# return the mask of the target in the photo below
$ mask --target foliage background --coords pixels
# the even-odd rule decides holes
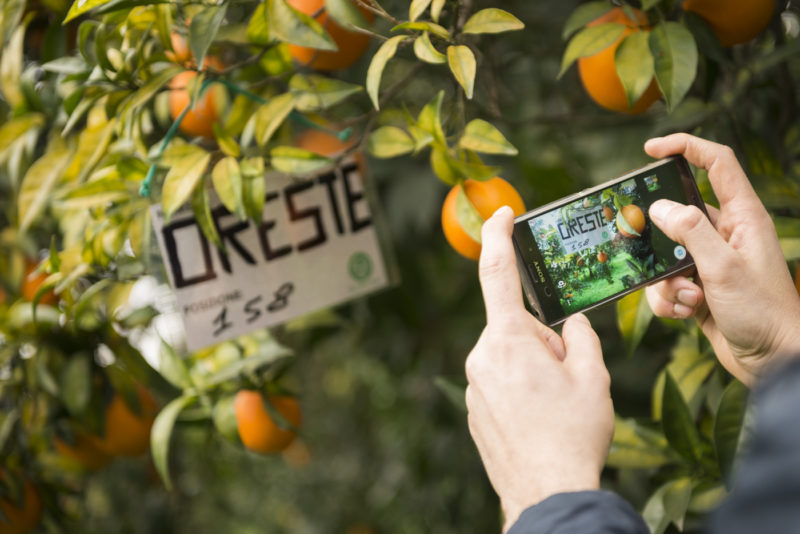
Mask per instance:
[[[448,187],[436,179],[425,156],[369,161],[398,261],[401,285],[309,320],[301,327],[275,329],[274,336],[296,352],[291,381],[300,392],[305,419],[300,438],[309,451],[267,458],[254,455],[223,438],[208,421],[178,424],[169,452],[175,490],[167,493],[149,459],[118,460],[96,475],[71,478],[53,492],[75,496],[60,503],[67,516],[48,519],[49,530],[98,533],[271,532],[347,533],[488,532],[499,530],[499,509],[467,430],[463,413],[446,393],[463,379],[463,361],[485,324],[475,264],[455,255],[441,234],[438,214]],[[728,51],[719,65],[702,57],[688,100],[669,114],[661,101],[644,116],[629,117],[600,109],[584,94],[574,68],[557,80],[565,45],[560,30],[579,2],[535,2],[516,0],[501,5],[525,23],[525,30],[480,39],[481,58],[475,101],[459,101],[460,90],[444,68],[424,65],[396,96],[415,113],[443,87],[448,102],[463,102],[468,116],[490,119],[520,151],[514,158],[488,158],[519,190],[529,208],[608,179],[648,161],[641,148],[645,139],[671,131],[687,130],[734,147],[775,216],[790,260],[797,258],[800,170],[800,130],[798,126],[798,4],[786,2],[785,28],[776,15],[767,34],[755,42]],[[673,373],[700,368],[700,379],[688,384],[676,376],[700,433],[712,442],[714,416],[728,376],[707,363],[712,356],[691,325],[657,321],[623,321],[623,339],[613,306],[589,314],[603,342],[616,410],[621,418],[636,418],[645,430],[662,431],[652,411],[662,400],[658,377],[668,363]],[[697,483],[685,530],[696,531],[701,517],[700,489],[719,488],[720,472],[705,472],[701,461],[685,460],[660,438],[646,444],[632,438],[629,451],[604,473],[604,482],[642,510],[653,492],[669,481],[693,480],[681,510],[663,510],[654,525],[666,517],[680,524]],[[58,74],[31,68],[66,54],[62,47],[37,48],[26,40],[26,73],[52,83]],[[51,213],[30,232],[28,249],[47,249],[56,223]],[[400,79],[416,61],[403,53],[386,67],[383,88]],[[2,184],[3,225],[13,226],[13,179],[5,169]],[[361,61],[336,77],[362,85],[375,42]],[[36,6],[48,24],[56,25],[70,6],[51,2]],[[340,112],[345,118],[370,109],[363,92]],[[407,2],[385,1],[384,8],[401,18],[407,13]],[[162,382],[157,388],[164,403],[177,393]],[[623,312],[638,314],[638,301],[628,301]],[[498,3],[465,1],[473,10]],[[43,108],[60,99],[43,94]],[[52,481],[46,467],[38,469],[43,480]],[[5,106],[6,121],[17,112]],[[453,381],[440,388],[442,377]]]

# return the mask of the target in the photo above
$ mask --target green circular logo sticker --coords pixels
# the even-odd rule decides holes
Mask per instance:
[[[357,281],[363,281],[369,278],[373,271],[372,261],[369,255],[363,252],[356,252],[350,256],[348,263],[348,270],[351,277],[352,278]]]

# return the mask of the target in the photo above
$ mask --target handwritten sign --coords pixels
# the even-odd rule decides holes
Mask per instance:
[[[566,254],[572,254],[601,244],[611,239],[613,235],[611,228],[612,223],[607,223],[603,215],[602,207],[594,207],[596,208],[571,210],[569,219],[563,217],[560,209],[542,215],[530,223],[535,232],[539,226],[548,228],[548,232],[555,232],[558,236]]]
[[[150,207],[156,235],[186,328],[188,349],[194,350],[261,328],[272,326],[307,313],[368,294],[387,286],[390,282],[358,165],[352,159],[335,170],[302,180],[275,173],[267,174],[265,203],[261,225],[239,220],[217,200],[211,202],[211,215],[227,253],[220,251],[204,237],[188,205],[177,211],[166,225],[160,204]]]

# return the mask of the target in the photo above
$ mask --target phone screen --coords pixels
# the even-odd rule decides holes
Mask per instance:
[[[547,322],[553,325],[569,315],[622,295],[655,279],[686,268],[692,261],[684,247],[666,237],[648,218],[649,206],[658,199],[667,198],[684,204],[699,201],[691,172],[682,158],[670,158],[592,190],[583,196],[577,196],[522,216],[515,223],[514,235],[517,249],[532,284],[526,284],[526,290],[533,290]]]

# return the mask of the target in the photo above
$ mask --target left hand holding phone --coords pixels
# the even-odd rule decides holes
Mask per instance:
[[[466,372],[469,383],[466,393],[469,427],[491,482],[501,501],[506,521],[505,532],[526,508],[556,493],[596,489],[613,433],[614,413],[609,389],[610,378],[603,361],[600,342],[585,315],[574,315],[563,325],[562,338],[527,312],[524,305],[511,237],[514,222],[511,208],[503,207],[484,223],[482,233],[483,246],[479,266],[480,279],[487,313],[487,325],[466,361]]]

